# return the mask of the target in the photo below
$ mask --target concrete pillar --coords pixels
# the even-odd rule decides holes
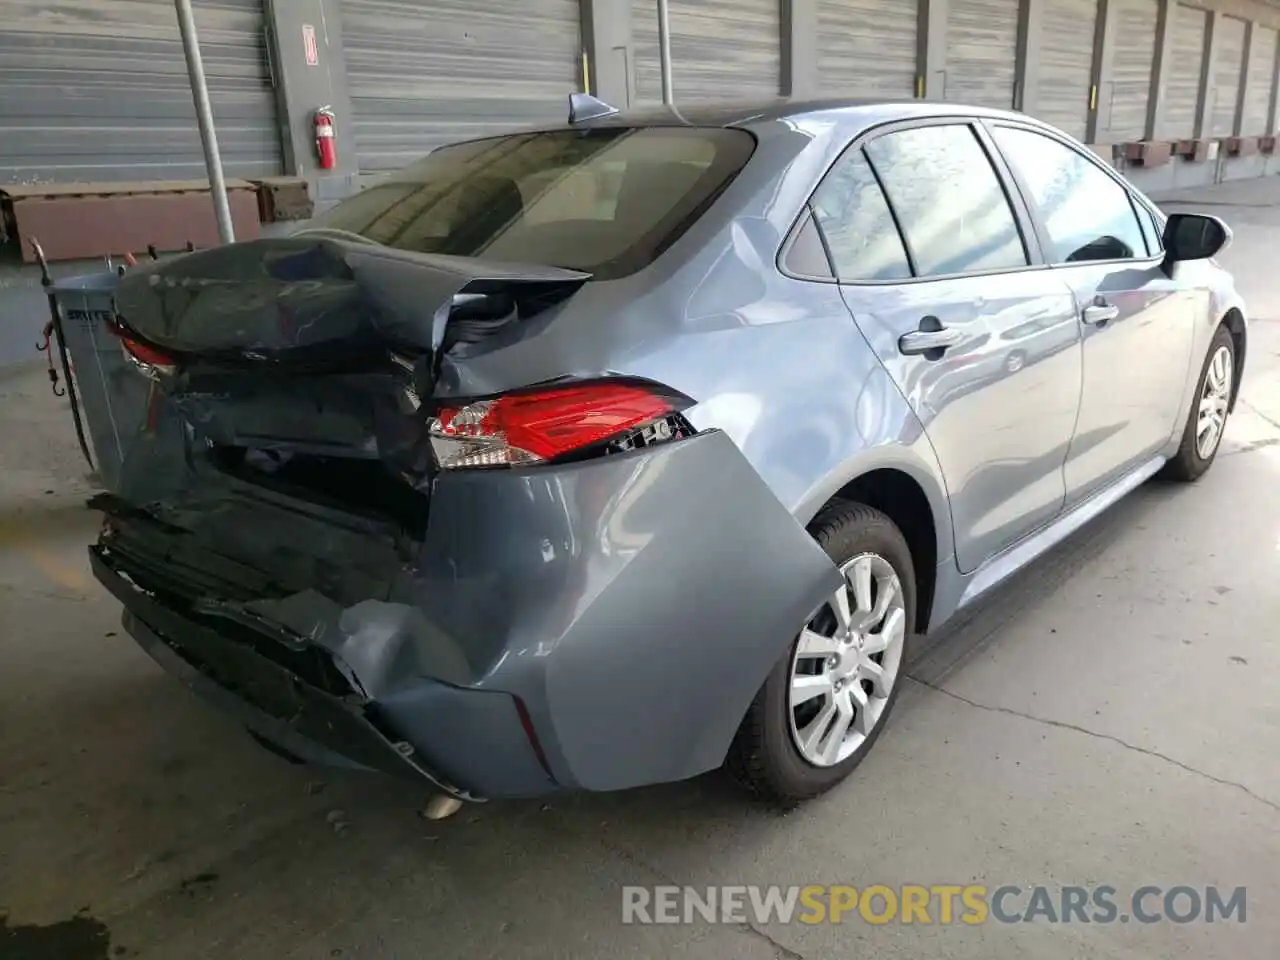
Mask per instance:
[[[1266,130],[1268,135],[1274,135],[1277,131],[1277,107],[1280,100],[1280,32],[1277,32],[1275,65],[1271,79],[1270,97]]]
[[[286,171],[309,180],[318,210],[359,190],[358,167],[352,110],[347,83],[341,31],[340,0],[267,0],[266,13],[270,66],[275,86]],[[313,124],[314,110],[328,105],[335,113],[337,168],[323,171],[318,167]]]
[[[630,106],[634,100],[634,70],[632,62],[632,35],[631,8],[629,0],[581,0],[582,22],[581,26],[586,63],[585,76],[588,92],[604,101],[620,108]]]
[[[1176,14],[1176,0],[1160,0],[1158,14],[1152,77],[1144,139],[1157,139],[1162,125],[1162,115],[1166,100],[1167,78],[1175,65],[1173,59],[1174,29],[1174,18]]]
[[[948,0],[919,0],[918,9],[919,18],[917,36],[918,40],[917,97],[939,100],[944,99],[946,94],[946,61]]]
[[[818,0],[782,0],[782,95],[799,99],[816,97],[819,93],[820,81],[818,70]]]
[[[1112,87],[1112,74],[1116,33],[1115,24],[1117,14],[1115,4],[1109,0],[1099,0],[1096,17],[1090,92],[1090,107],[1087,120],[1085,141],[1090,144],[1110,142]]]
[[[1014,108],[1023,112],[1034,114],[1037,108],[1036,99],[1039,86],[1040,56],[1045,0],[1020,0],[1019,28],[1016,52],[1016,64],[1014,98]]]
[[[1206,135],[1209,128],[1215,92],[1213,81],[1218,50],[1217,36],[1222,15],[1217,11],[1208,11],[1204,52],[1201,75],[1199,81],[1194,138],[1198,139]]]
[[[1254,25],[1253,21],[1246,21],[1243,54],[1232,128],[1232,134],[1239,137],[1242,133],[1245,113],[1249,90],[1249,81],[1251,62],[1255,52],[1254,40],[1255,36]]]

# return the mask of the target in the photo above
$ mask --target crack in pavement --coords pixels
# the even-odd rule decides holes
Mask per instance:
[[[1246,444],[1234,449],[1223,451],[1220,456],[1227,457],[1248,454],[1262,449],[1266,449],[1273,446],[1280,445],[1280,437],[1274,437],[1261,440]]]
[[[637,856],[627,849],[603,837],[598,837],[599,844],[625,862],[656,877],[667,885],[684,889],[687,885],[679,883],[664,871]],[[745,933],[763,940],[775,950],[778,956],[790,960],[808,960],[805,956],[779,942],[763,929],[749,921],[745,923],[717,924],[713,926]]]
[[[1041,717],[1006,707],[986,704],[975,701],[942,687],[908,675],[907,679],[938,693],[976,709],[1013,716],[1039,724],[1072,731],[1097,739],[1111,742],[1131,751],[1162,760],[1192,774],[1217,784],[1234,788],[1276,812],[1280,812],[1280,804],[1255,792],[1244,784],[1215,776],[1158,751],[1136,745],[1110,734],[1098,732],[1073,723]]]
[[[1238,403],[1242,405],[1276,429],[1280,431],[1280,422],[1273,418],[1243,397],[1237,397]]]

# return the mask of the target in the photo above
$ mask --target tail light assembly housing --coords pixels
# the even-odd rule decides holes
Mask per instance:
[[[557,383],[480,399],[446,402],[437,408],[429,423],[429,433],[438,466],[444,470],[514,467],[586,458],[596,454],[620,452],[655,443],[674,441],[694,433],[682,414],[694,401],[663,385],[644,380],[611,378]]]
[[[151,379],[156,380],[173,375],[177,368],[177,360],[165,353],[143,343],[118,326],[114,331],[121,343],[122,350],[126,358],[142,373]]]

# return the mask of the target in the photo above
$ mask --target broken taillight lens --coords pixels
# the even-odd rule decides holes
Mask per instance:
[[[159,377],[172,375],[176,368],[176,361],[171,357],[134,339],[123,332],[117,332],[125,355],[141,372],[154,379]]]
[[[557,459],[620,439],[639,429],[667,419],[692,404],[687,397],[648,382],[605,380],[563,385],[504,395],[439,409],[428,427],[438,465],[443,469],[485,468],[534,464]]]

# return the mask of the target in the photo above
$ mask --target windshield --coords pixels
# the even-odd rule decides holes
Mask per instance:
[[[756,144],[751,134],[737,129],[640,127],[526,133],[447,146],[343,202],[312,221],[306,229],[341,230],[402,250],[545,264],[590,272],[600,280],[629,274],[649,264],[694,222],[746,163]]]

